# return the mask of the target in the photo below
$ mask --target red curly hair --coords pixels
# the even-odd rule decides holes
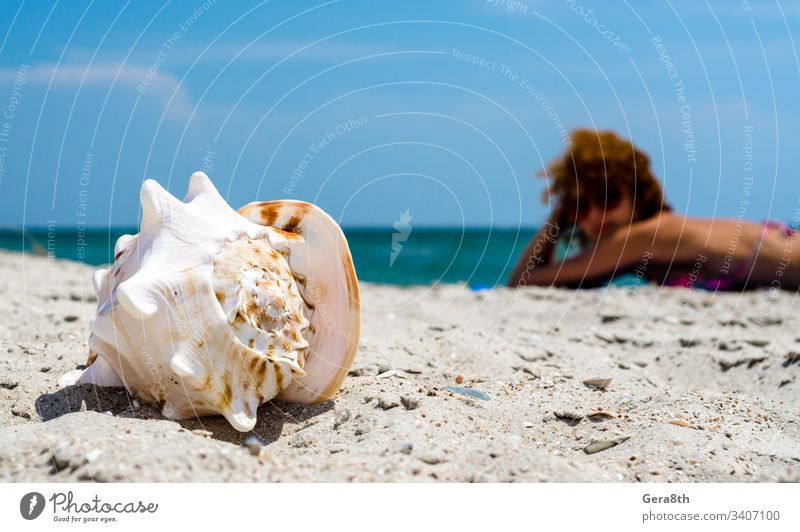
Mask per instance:
[[[553,221],[564,227],[573,225],[583,209],[590,205],[612,208],[622,197],[630,197],[633,206],[631,222],[648,219],[672,208],[665,202],[662,186],[651,171],[649,157],[630,142],[622,138],[612,131],[598,131],[591,129],[577,129],[570,133],[571,143],[562,155],[551,163],[540,175],[546,177],[550,182],[543,195],[544,203],[552,193],[557,199],[557,219]]]

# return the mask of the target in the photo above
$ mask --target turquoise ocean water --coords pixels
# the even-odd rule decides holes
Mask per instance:
[[[535,232],[534,228],[512,229],[466,229],[414,228],[392,253],[394,229],[352,229],[345,229],[359,279],[372,282],[400,285],[465,282],[474,287],[485,287],[504,284],[520,252]],[[17,229],[0,229],[0,248],[15,251],[23,251],[44,255],[50,248],[56,257],[94,265],[109,264],[113,259],[113,246],[119,236],[126,233],[137,233],[137,228],[122,228],[87,230],[81,235],[75,230],[57,230],[51,233],[43,228],[22,231]]]

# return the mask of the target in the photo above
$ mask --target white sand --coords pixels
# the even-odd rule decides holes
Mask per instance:
[[[83,386],[59,390],[59,376],[86,361],[88,326],[95,309],[88,266],[0,252],[0,286],[4,319],[0,323],[0,480],[9,481],[246,481],[250,480],[401,481],[793,481],[800,479],[800,363],[786,358],[800,351],[800,331],[795,293],[718,294],[652,287],[579,292],[553,289],[499,290],[478,295],[461,286],[401,288],[362,284],[362,343],[353,368],[337,400],[313,407],[268,402],[259,409],[256,432],[267,444],[256,457],[240,444],[248,435],[235,432],[221,416],[176,422],[163,420],[155,409],[134,402],[123,390]],[[462,385],[488,395],[488,401],[446,391],[458,375],[465,377]],[[591,455],[583,450],[593,441],[626,438],[626,442]],[[593,390],[581,381],[592,378],[612,378],[606,391]],[[600,409],[610,416],[572,421],[554,414],[585,416]]]

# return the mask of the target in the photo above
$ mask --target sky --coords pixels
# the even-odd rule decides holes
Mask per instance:
[[[138,192],[143,179],[154,178],[179,198],[184,196],[191,172],[204,169],[234,209],[254,200],[299,199],[317,203],[344,226],[390,226],[406,213],[417,226],[532,226],[543,221],[549,206],[540,200],[545,182],[534,174],[564,150],[568,132],[580,126],[615,130],[648,153],[673,209],[693,216],[791,219],[800,208],[800,53],[800,1],[677,1],[503,0],[371,2],[367,1],[98,1],[42,2],[1,0],[0,25],[0,227],[96,227],[137,225],[139,218]]]

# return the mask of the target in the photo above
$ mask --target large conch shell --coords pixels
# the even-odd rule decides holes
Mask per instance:
[[[115,261],[110,269],[97,271],[93,278],[98,300],[97,314],[91,323],[89,367],[66,377],[65,383],[123,386],[147,401],[158,404],[166,418],[179,419],[221,413],[238,431],[249,431],[255,426],[257,406],[273,398],[300,403],[315,403],[334,397],[353,361],[359,343],[359,290],[349,248],[340,227],[314,204],[290,200],[250,203],[237,212],[230,208],[203,172],[193,174],[183,203],[150,179],[141,186],[142,223],[139,235],[123,235],[115,245]]]

